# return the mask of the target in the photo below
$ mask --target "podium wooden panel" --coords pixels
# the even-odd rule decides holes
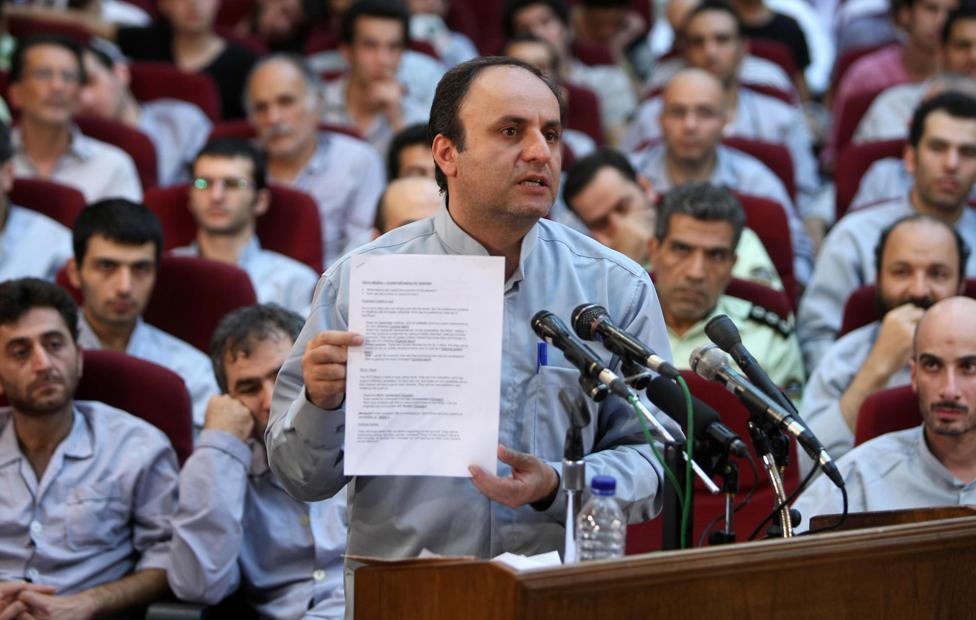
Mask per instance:
[[[827,619],[976,618],[976,516],[678,552],[663,552],[608,561],[518,573],[498,563],[475,561],[375,565],[358,569],[355,578],[356,619],[429,619],[474,620],[610,618],[807,618]]]

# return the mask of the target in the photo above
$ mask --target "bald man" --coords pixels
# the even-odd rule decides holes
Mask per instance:
[[[779,178],[758,160],[746,154],[720,144],[723,129],[728,121],[726,97],[721,83],[716,77],[701,69],[685,69],[678,72],[663,91],[659,122],[663,141],[640,150],[632,155],[635,167],[660,194],[691,181],[705,181],[740,192],[773,200],[783,207],[788,219],[794,254],[794,269],[797,280],[805,285],[812,271],[813,247],[790,197]]]
[[[919,409],[923,422],[920,426],[880,436],[857,447],[839,460],[837,464],[846,482],[850,512],[891,510],[976,503],[976,300],[965,297],[951,297],[935,304],[924,314],[915,331],[911,364],[911,385],[918,398]],[[804,517],[803,530],[811,516],[839,513],[842,509],[841,493],[829,480],[822,476],[794,504]]]
[[[434,215],[443,203],[444,199],[435,180],[427,177],[404,177],[393,181],[389,184],[379,200],[373,232],[374,239],[396,228]]]

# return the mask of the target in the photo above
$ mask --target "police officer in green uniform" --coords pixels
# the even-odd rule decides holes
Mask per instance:
[[[728,190],[703,182],[695,182],[670,190],[659,208],[654,238],[649,245],[655,283],[668,331],[674,362],[678,368],[687,368],[690,354],[696,347],[710,342],[705,332],[705,325],[713,316],[727,314],[737,325],[744,344],[771,377],[795,402],[799,401],[805,380],[803,363],[798,341],[793,331],[792,317],[788,320],[762,306],[725,294],[736,262],[736,247],[746,220],[740,204]]]

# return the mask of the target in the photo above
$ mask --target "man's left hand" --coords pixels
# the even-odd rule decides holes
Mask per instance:
[[[29,617],[39,620],[88,620],[94,617],[95,613],[94,602],[84,592],[74,595],[62,596],[52,595],[35,591],[23,590],[17,599],[29,607]]]
[[[499,444],[498,451],[499,460],[511,466],[512,470],[510,477],[502,478],[487,472],[474,465],[469,466],[474,486],[484,495],[492,500],[513,508],[536,502],[553,494],[557,488],[559,479],[554,469],[546,463],[532,455],[511,450]]]

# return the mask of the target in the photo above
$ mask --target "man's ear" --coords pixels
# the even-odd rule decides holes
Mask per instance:
[[[457,175],[457,157],[458,151],[453,142],[442,134],[438,134],[434,139],[432,146],[432,154],[436,165],[438,166],[445,176],[450,177]]]
[[[271,197],[270,190],[267,188],[263,188],[256,193],[255,202],[254,215],[259,216],[264,215],[269,210]]]
[[[72,286],[77,289],[81,289],[80,273],[80,269],[75,258],[73,257],[66,262],[66,274]]]
[[[914,177],[917,167],[917,149],[910,144],[906,144],[903,153],[903,161],[905,169]]]

